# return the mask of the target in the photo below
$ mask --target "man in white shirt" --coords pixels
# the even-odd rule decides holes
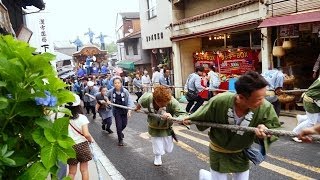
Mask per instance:
[[[144,74],[141,78],[142,85],[144,85],[144,92],[148,92],[152,89],[150,87],[151,85],[151,80],[149,75],[148,74],[148,70],[147,72],[145,69]]]
[[[159,72],[159,68],[158,67],[154,67],[154,72],[152,76],[152,82],[153,86],[158,85],[159,85],[160,81],[161,73]]]

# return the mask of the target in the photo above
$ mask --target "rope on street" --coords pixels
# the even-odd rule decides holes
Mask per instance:
[[[206,126],[216,128],[223,129],[227,129],[237,131],[241,131],[254,133],[256,128],[254,127],[246,127],[235,125],[221,124],[205,122],[191,121],[187,121],[191,124],[202,126]],[[266,134],[271,135],[279,136],[296,137],[298,136],[298,134],[294,132],[290,131],[280,130],[270,129],[266,129],[265,132]],[[174,117],[169,118],[158,114],[151,113],[145,110],[140,110],[139,113],[143,113],[157,118],[169,120],[172,120],[173,122],[181,124],[183,119],[173,118]],[[132,108],[116,104],[112,103],[110,103],[110,105],[121,108],[129,110],[135,110],[135,108]],[[315,134],[312,138],[314,142],[320,142],[320,136],[316,135]]]

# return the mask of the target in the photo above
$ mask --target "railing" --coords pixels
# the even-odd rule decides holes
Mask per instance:
[[[320,9],[320,1],[318,0],[270,0],[266,3],[267,7],[268,15],[273,16],[277,16],[294,13],[300,12],[317,9]]]

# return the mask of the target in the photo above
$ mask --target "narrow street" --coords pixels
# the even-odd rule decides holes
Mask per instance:
[[[150,138],[147,132],[147,128],[146,115],[137,113],[133,113],[124,132],[126,146],[122,147],[117,146],[117,138],[116,133],[110,134],[102,132],[100,124],[100,117],[93,121],[90,114],[88,116],[91,122],[89,127],[92,134],[97,143],[103,151],[106,156],[125,179],[150,179],[154,180],[159,179],[178,179],[191,180],[198,179],[198,173],[200,169],[205,169],[209,170],[208,158],[208,147],[209,139],[205,132],[197,131],[193,125],[190,131],[181,126],[174,126],[175,131],[178,136],[179,142],[175,144],[174,151],[170,154],[166,154],[163,158],[163,164],[160,168],[153,165],[154,156],[153,156]],[[259,166],[251,165],[250,174],[250,179],[267,179],[271,180],[276,179],[319,179],[320,175],[320,148],[319,144],[314,144],[296,143],[288,138],[281,137],[280,140],[273,144],[269,153],[266,161]],[[280,119],[285,122],[284,129],[289,130],[286,124],[292,125],[295,121],[295,118],[281,117]],[[115,125],[113,122],[112,128],[115,133]]]

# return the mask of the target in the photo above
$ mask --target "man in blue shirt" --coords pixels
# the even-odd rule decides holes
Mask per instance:
[[[267,93],[266,100],[267,100],[273,105],[276,112],[279,118],[281,107],[281,105],[278,99],[277,95],[280,95],[282,92],[283,85],[284,79],[284,75],[280,70],[276,69],[271,69],[273,70],[268,70],[261,74],[269,84],[267,87]]]
[[[166,69],[165,71],[164,69],[164,72],[160,77],[159,81],[160,85],[167,86],[167,87],[171,87],[172,85],[170,78],[170,70]]]
[[[184,88],[187,92],[186,97],[188,101],[187,108],[186,106],[186,111],[192,114],[193,113],[204,103],[204,99],[200,96],[198,95],[200,91],[206,90],[209,89],[201,85],[201,77],[204,71],[204,67],[203,66],[199,66],[195,68],[195,72],[189,75],[189,76]],[[194,105],[195,101],[197,103]]]

